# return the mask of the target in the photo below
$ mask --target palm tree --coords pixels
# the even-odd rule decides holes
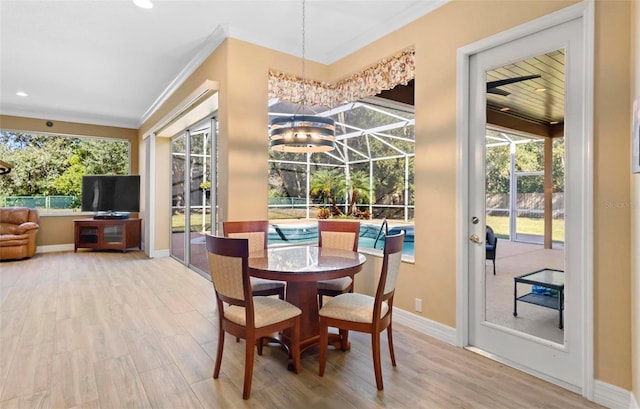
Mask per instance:
[[[368,175],[363,171],[356,171],[351,174],[350,180],[348,185],[350,192],[349,211],[347,212],[351,215],[355,215],[356,209],[356,204],[359,199],[366,201],[370,199],[370,179]]]
[[[342,214],[342,212],[337,206],[335,202],[335,198],[343,194],[345,190],[345,181],[343,176],[334,169],[327,170],[326,168],[315,172],[311,177],[310,185],[311,195],[319,195],[331,204],[334,214]]]

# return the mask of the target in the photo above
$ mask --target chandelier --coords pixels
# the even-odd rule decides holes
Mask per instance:
[[[294,115],[276,117],[271,120],[269,130],[270,146],[274,151],[299,153],[326,152],[335,150],[335,121],[328,117],[304,114],[304,109],[306,102],[305,54],[305,0],[302,0],[302,92],[301,105]],[[298,115],[301,109],[303,113]]]

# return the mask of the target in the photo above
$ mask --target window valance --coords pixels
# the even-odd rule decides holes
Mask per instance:
[[[305,105],[332,107],[340,103],[349,102],[376,95],[382,91],[391,89],[401,84],[405,85],[415,77],[415,50],[406,50],[390,58],[383,60],[372,66],[334,84],[306,79],[292,75],[278,72],[269,71],[268,98],[277,98],[283,101],[301,104],[303,95],[306,97]]]

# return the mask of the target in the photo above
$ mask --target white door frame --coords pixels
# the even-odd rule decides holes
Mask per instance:
[[[156,188],[156,133],[151,133],[144,138],[144,162],[145,164],[143,177],[144,195],[144,212],[143,216],[144,222],[144,234],[143,239],[145,255],[150,258],[156,257],[155,230],[155,224],[151,220],[155,217],[156,211]]]
[[[579,245],[583,254],[593,254],[593,98],[594,2],[585,1],[463,47],[458,49],[457,77],[457,195],[456,218],[458,222],[456,230],[456,273],[457,277],[456,300],[456,344],[461,347],[469,346],[469,253],[468,249],[469,225],[469,193],[469,166],[469,112],[470,90],[469,83],[470,67],[469,60],[472,55],[508,42],[578,18],[582,19],[584,50],[583,108],[585,148],[581,165],[584,174],[583,205],[583,224],[586,234]],[[582,324],[583,354],[583,378],[581,394],[586,398],[593,401],[594,389],[594,373],[593,274],[593,258],[587,258],[584,263],[582,294],[584,319]],[[531,372],[510,361],[508,364],[522,371]],[[531,373],[547,380],[552,380],[539,373]]]

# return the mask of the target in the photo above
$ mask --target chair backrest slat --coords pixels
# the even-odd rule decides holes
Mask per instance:
[[[208,260],[209,264],[210,272],[214,287],[218,293],[226,297],[244,301],[244,291],[242,279],[242,258],[226,256],[211,253]]]
[[[402,251],[391,254],[388,255],[387,276],[385,281],[384,286],[383,294],[388,294],[395,289],[400,268],[402,255]]]
[[[247,232],[243,233],[231,233],[226,236],[232,238],[240,238],[247,239],[249,244],[249,253],[256,251],[262,250],[267,247],[265,244],[266,242],[264,233],[260,232]]]
[[[318,236],[319,240],[318,245],[325,248],[331,248],[345,250],[357,251],[358,245],[360,225],[360,221],[326,220],[318,220]]]
[[[249,281],[248,266],[249,243],[247,239],[239,238],[225,238],[208,235],[206,237],[206,244],[208,255],[209,269],[216,294],[225,301],[241,305],[249,300],[251,296]]]
[[[223,222],[224,237],[237,238],[241,238],[248,239],[249,243],[249,253],[265,249],[268,247],[268,235],[269,223],[266,219],[259,221],[231,221]]]
[[[385,239],[383,264],[381,273],[376,294],[376,303],[380,303],[382,301],[392,297],[395,290],[396,285],[401,263],[402,252],[404,244],[404,231],[396,235],[387,236]]]

